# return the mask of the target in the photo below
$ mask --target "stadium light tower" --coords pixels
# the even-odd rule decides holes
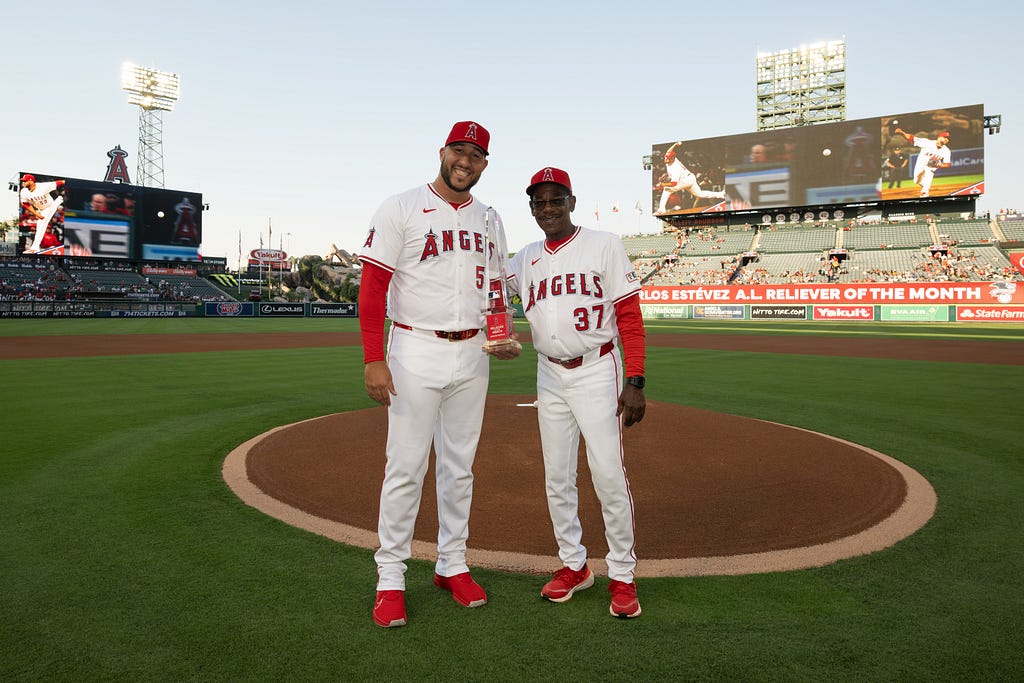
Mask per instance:
[[[179,77],[175,74],[142,67],[127,62],[122,65],[122,89],[129,93],[128,103],[140,106],[137,170],[136,183],[142,186],[164,188],[164,179],[162,141],[162,111],[173,111],[174,102],[179,98]]]
[[[758,53],[756,60],[756,85],[757,131],[832,122],[846,121],[846,61],[845,38],[770,53]]]

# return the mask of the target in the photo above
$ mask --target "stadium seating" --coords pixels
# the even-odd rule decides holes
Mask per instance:
[[[961,246],[986,244],[996,242],[997,238],[987,219],[944,219],[935,223],[940,243],[952,240]]]
[[[734,228],[727,230],[704,229],[691,231],[678,251],[679,255],[694,256],[717,256],[738,254],[752,249],[754,244],[755,232],[753,228]]]
[[[1024,220],[1014,220],[1006,220],[1001,222],[1000,228],[1006,240],[1013,241],[1024,241]]]
[[[781,229],[769,228],[760,230],[757,246],[758,253],[816,252],[836,248],[836,229],[832,227],[802,227]]]
[[[890,223],[868,224],[853,225],[849,231],[843,232],[841,247],[849,249],[907,248],[928,246],[937,243],[937,234],[933,234],[931,227],[925,223],[917,223],[909,222],[896,224]]]
[[[643,257],[662,256],[672,253],[677,245],[677,238],[672,235],[662,234],[664,235],[648,235],[626,236],[622,238],[628,257]]]

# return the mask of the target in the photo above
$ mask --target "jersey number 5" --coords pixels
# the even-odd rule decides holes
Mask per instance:
[[[600,329],[603,324],[603,314],[604,310],[603,306],[596,305],[589,309],[581,307],[574,310],[575,324],[574,326],[577,331],[583,332],[592,329]],[[592,326],[590,320],[592,310],[596,323]]]

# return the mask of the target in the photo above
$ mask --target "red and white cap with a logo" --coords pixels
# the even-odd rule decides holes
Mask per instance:
[[[461,142],[467,142],[472,143],[481,148],[485,155],[488,154],[488,148],[490,135],[486,128],[476,122],[470,121],[462,121],[454,124],[445,142],[445,147],[454,143]]]
[[[536,186],[543,183],[553,183],[561,185],[568,189],[571,195],[572,189],[571,182],[567,171],[552,167],[545,167],[532,176],[530,184],[526,189],[526,193],[531,196]]]

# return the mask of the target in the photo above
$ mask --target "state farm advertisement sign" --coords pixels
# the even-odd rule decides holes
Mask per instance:
[[[643,286],[640,303],[649,304],[681,303],[702,304],[755,303],[778,304],[859,304],[863,305],[901,303],[956,304],[1024,304],[1024,284],[1019,288],[1015,282],[934,282],[926,283],[789,284],[769,285],[689,286]]]
[[[1024,309],[1007,307],[991,306],[956,306],[956,322],[1024,322]]]

